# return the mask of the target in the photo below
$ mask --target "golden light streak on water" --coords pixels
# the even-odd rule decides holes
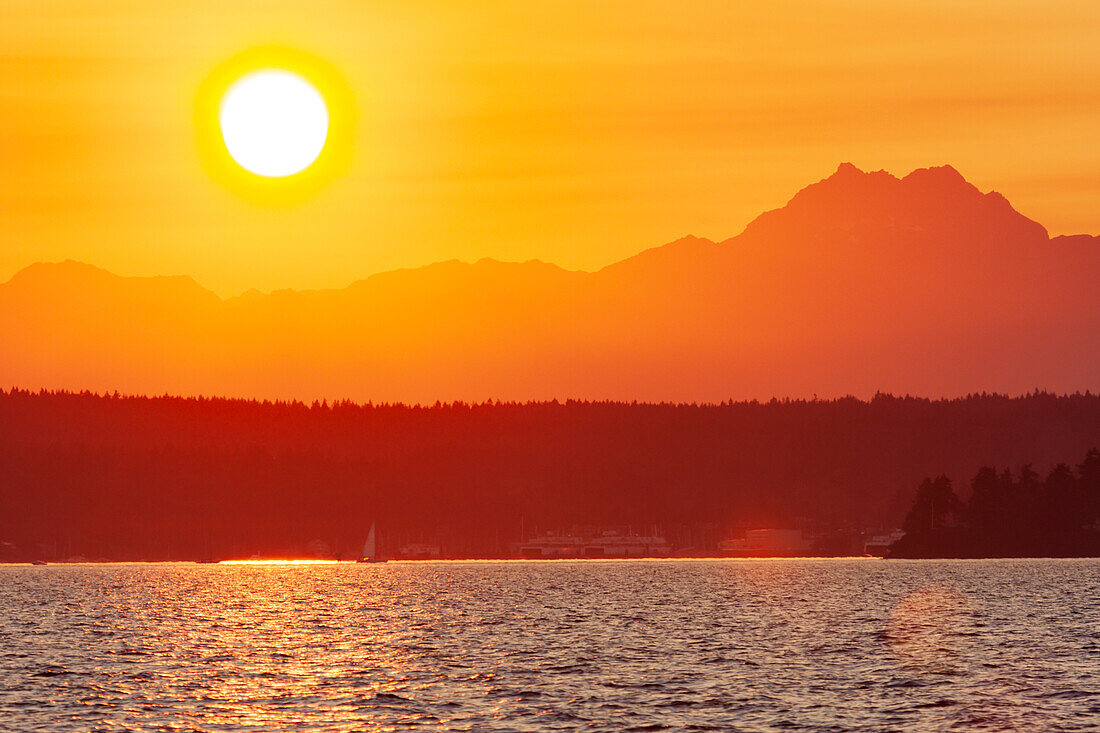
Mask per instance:
[[[247,559],[245,560],[229,560],[221,561],[217,564],[226,565],[276,565],[280,566],[289,565],[328,565],[337,564],[350,561],[327,560],[319,559]]]

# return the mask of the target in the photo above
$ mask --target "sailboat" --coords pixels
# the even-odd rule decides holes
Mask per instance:
[[[374,523],[372,522],[368,535],[363,547],[362,553],[357,562],[360,563],[371,563],[386,562],[386,560],[378,557],[377,554],[376,528]]]

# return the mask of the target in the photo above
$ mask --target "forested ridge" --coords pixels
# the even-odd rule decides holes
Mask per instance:
[[[117,559],[158,559],[233,554],[296,553],[316,537],[345,553],[352,553],[373,520],[387,542],[433,541],[455,556],[497,555],[525,534],[583,524],[611,524],[655,528],[680,545],[703,546],[746,526],[799,526],[817,529],[899,526],[912,502],[914,489],[925,475],[969,476],[985,465],[1017,467],[1030,463],[1038,472],[1078,459],[1100,441],[1100,397],[1089,394],[976,395],[946,400],[878,395],[870,400],[780,400],[699,405],[602,402],[454,403],[433,405],[271,402],[203,398],[149,397],[0,390],[0,540],[10,553],[44,551]]]

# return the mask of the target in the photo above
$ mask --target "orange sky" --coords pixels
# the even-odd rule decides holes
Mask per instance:
[[[123,274],[185,273],[225,296],[249,289],[338,287],[375,272],[453,258],[543,259],[572,268],[595,268],[690,232],[722,240],[848,159],[863,168],[899,171],[950,162],[982,190],[995,189],[1054,233],[1100,232],[1100,2],[958,2],[944,0],[815,2],[483,2],[473,8],[454,2],[293,2],[12,0],[0,8],[0,281],[34,261],[74,258]],[[344,174],[296,204],[263,205],[211,179],[200,158],[193,121],[197,90],[215,66],[252,47],[272,43],[303,49],[339,69],[359,111],[354,150]]]

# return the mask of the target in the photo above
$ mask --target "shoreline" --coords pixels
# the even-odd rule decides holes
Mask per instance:
[[[849,555],[827,556],[781,556],[737,557],[702,555],[679,557],[570,558],[477,558],[391,559],[379,564],[383,566],[392,564],[503,563],[509,564],[658,562],[687,562],[710,561],[745,562],[768,561],[826,561],[841,560],[878,561],[887,560],[907,562],[940,561],[956,562],[1005,560],[1009,561],[1100,560],[1100,556],[1021,556],[888,558],[876,556]],[[0,567],[22,567],[134,565],[198,565],[254,567],[313,567],[362,565],[354,560],[338,560],[287,558],[267,558],[254,560],[225,560],[213,562],[201,562],[194,560],[111,560],[71,562],[65,561],[47,562],[37,565],[29,561],[0,561]]]

